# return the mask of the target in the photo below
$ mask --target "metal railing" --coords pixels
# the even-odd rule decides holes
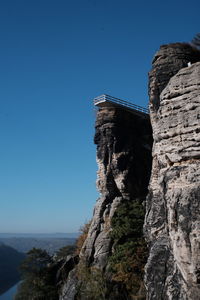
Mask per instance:
[[[149,114],[149,110],[148,109],[138,105],[131,103],[127,101],[122,100],[118,98],[116,98],[106,94],[104,94],[95,98],[94,99],[94,105],[98,105],[98,104],[106,102],[116,104],[131,109],[147,114]]]

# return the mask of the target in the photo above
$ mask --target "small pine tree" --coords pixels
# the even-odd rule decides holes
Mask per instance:
[[[65,246],[59,249],[56,253],[56,260],[58,261],[59,259],[63,259],[67,258],[68,255],[73,255],[76,249],[76,246],[74,245],[69,245]]]
[[[22,263],[20,269],[21,269],[22,277],[23,281],[19,288],[15,297],[15,300],[57,300],[58,298],[57,292],[57,288],[55,284],[55,276],[53,268],[53,262],[52,257],[44,250],[34,248],[28,252],[26,259]]]
[[[197,33],[193,39],[192,38],[191,44],[197,48],[200,49],[200,33]]]
[[[118,207],[112,219],[111,226],[112,224],[112,230],[110,235],[113,240],[113,252],[109,259],[110,271],[112,275],[112,279],[116,282],[124,284],[128,293],[135,297],[139,297],[138,294],[141,289],[143,285],[144,266],[146,262],[147,256],[147,250],[146,243],[143,237],[143,227],[145,210],[140,200],[133,199],[133,201],[129,200],[122,202]],[[145,293],[144,291],[140,299],[145,299]]]

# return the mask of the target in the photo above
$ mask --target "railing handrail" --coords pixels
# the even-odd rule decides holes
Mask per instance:
[[[94,105],[97,105],[104,102],[107,102],[121,105],[122,106],[130,108],[146,114],[149,114],[149,110],[148,109],[138,105],[132,103],[124,100],[122,100],[118,98],[105,94],[99,96],[95,98],[94,99]]]

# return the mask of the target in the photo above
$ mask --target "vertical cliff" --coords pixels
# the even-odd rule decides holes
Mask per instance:
[[[109,259],[115,251],[116,241],[112,236],[113,226],[112,220],[118,212],[118,208],[125,203],[125,207],[134,202],[143,208],[143,203],[147,194],[151,168],[151,158],[152,136],[150,121],[149,117],[136,114],[124,109],[126,108],[115,106],[100,107],[97,112],[95,130],[95,136],[94,140],[97,147],[97,161],[99,168],[98,172],[97,187],[100,193],[100,197],[97,201],[87,238],[82,248],[80,255],[80,262],[76,269],[71,272],[67,281],[62,290],[62,295],[61,299],[90,299],[127,299],[117,292],[112,296],[107,290],[107,296],[104,298],[92,296],[91,287],[95,285],[95,280],[96,272],[100,272],[108,285],[112,283],[112,291],[119,288],[118,283],[114,289],[114,285],[109,269]],[[82,290],[81,280],[85,280],[80,275],[81,272],[86,279],[89,271],[83,271],[83,263],[93,275],[94,282],[84,289],[88,290],[91,298],[85,295],[85,291]],[[124,229],[123,240],[118,241],[122,246],[133,235],[132,230]],[[137,215],[139,226],[142,228],[143,223]],[[126,226],[121,217],[123,226]]]
[[[152,69],[149,74],[150,115],[154,142],[152,151],[152,132],[149,118],[116,105],[106,105],[99,108],[97,112],[95,131],[95,142],[97,146],[97,161],[99,168],[98,172],[97,187],[100,193],[100,197],[97,201],[87,237],[84,243],[79,256],[79,262],[70,272],[61,289],[60,300],[96,299],[123,300],[127,299],[170,300],[200,300],[200,149],[200,52],[189,44],[178,43],[161,46],[154,58]],[[147,295],[142,288],[143,276],[143,270],[145,262],[145,283]],[[143,222],[145,236],[149,251],[148,259],[143,237]],[[144,205],[146,201],[146,213],[144,222]]]
[[[154,142],[153,149],[153,164],[146,209],[145,232],[150,249],[145,278],[147,289],[147,299],[153,299],[196,300],[200,299],[200,237],[199,233],[200,227],[200,111],[200,62],[200,53],[189,45],[181,44],[174,44],[161,47],[153,61],[153,67],[149,75],[149,87],[151,118]],[[192,62],[191,66],[187,68],[187,62]]]
[[[122,201],[133,201],[140,198],[141,204],[145,199],[150,175],[151,165],[151,128],[149,118],[134,114],[121,108],[111,107],[100,108],[97,114],[96,127],[96,131],[94,140],[97,146],[97,161],[99,169],[98,172],[97,187],[101,195],[96,204],[94,214],[88,236],[81,253],[89,262],[98,266],[103,269],[106,266],[108,257],[112,251],[112,242],[110,238],[111,225],[111,220],[117,208]]]
[[[162,45],[159,50],[155,55],[153,59],[152,64],[153,65],[152,69],[149,73],[149,98],[151,110],[151,114],[157,111],[160,105],[160,95],[162,91],[168,83],[170,79],[174,75],[182,68],[186,67],[190,61],[191,64],[200,61],[200,55],[199,50],[186,43],[173,43],[175,44]]]

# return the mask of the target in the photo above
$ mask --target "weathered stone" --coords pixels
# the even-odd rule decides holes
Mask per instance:
[[[64,283],[60,291],[60,295],[59,300],[71,300],[75,299],[75,297],[77,293],[78,279],[76,275],[76,269],[73,269],[66,278]]]
[[[85,257],[87,261],[99,268],[103,269],[106,267],[107,261],[112,249],[112,242],[109,235],[111,229],[111,221],[113,214],[120,202],[124,199],[127,201],[132,201],[139,198],[143,200],[146,194],[150,175],[151,165],[151,127],[148,118],[144,119],[130,112],[117,107],[109,108],[105,107],[100,109],[97,113],[95,141],[97,145],[97,160],[99,168],[98,173],[97,186],[101,195],[95,207],[94,215],[86,241],[82,249],[81,255]]]
[[[200,166],[200,62],[194,63],[200,57],[196,50],[193,58],[193,49],[182,44],[161,47],[160,51],[156,56],[150,76],[150,104],[154,143],[153,150],[153,164],[146,210],[145,233],[150,246],[150,253],[146,269],[146,283],[148,294],[146,298],[158,300],[165,299],[196,300],[200,299],[200,282],[199,278],[200,270]],[[186,59],[194,64],[186,68]],[[163,80],[163,72],[166,75]],[[192,53],[188,52],[190,48]]]
[[[149,75],[149,90],[151,118],[154,142],[153,149],[153,163],[148,196],[146,202],[146,213],[144,231],[150,249],[146,270],[145,279],[148,300],[200,300],[200,203],[200,78],[200,52],[188,44],[177,43],[161,46],[153,61],[153,67]],[[84,261],[87,265],[101,270],[106,276],[108,259],[113,250],[113,242],[110,237],[111,227],[111,221],[117,208],[122,202],[138,200],[142,202],[146,196],[151,168],[151,127],[149,121],[116,106],[100,108],[97,113],[95,141],[97,145],[97,161],[99,166],[97,184],[101,196],[97,201],[88,235],[80,254],[80,261]],[[62,288],[60,300],[76,300],[77,290],[80,284],[75,268],[69,274],[68,278]],[[123,287],[115,285],[116,292],[105,299],[129,299],[133,296],[124,293]],[[190,61],[192,66],[186,66]],[[86,299],[81,294],[82,300]]]
[[[173,43],[175,44],[163,45],[161,46],[159,51],[155,55],[152,63],[153,67],[149,74],[149,94],[151,111],[155,110],[156,112],[159,107],[160,101],[160,95],[162,91],[168,83],[171,77],[177,73],[181,68],[187,67],[188,63],[192,64],[196,62],[200,61],[200,52],[189,44],[185,43]]]
[[[114,106],[100,108],[97,112],[96,127],[96,131],[94,140],[97,145],[97,161],[99,168],[98,172],[97,187],[100,193],[100,197],[97,201],[87,238],[82,248],[80,255],[80,260],[86,262],[87,265],[98,269],[106,273],[106,269],[109,257],[112,251],[113,243],[110,236],[111,229],[111,220],[119,204],[123,201],[134,201],[134,198],[143,202],[148,191],[148,185],[151,169],[151,157],[152,135],[150,121],[148,117],[144,118],[138,115],[119,107]],[[75,298],[75,291],[78,285],[75,273],[73,269],[62,290],[62,295],[60,299],[64,300],[66,299],[71,300]],[[113,286],[112,290],[115,291],[114,296],[110,294],[108,299],[130,299],[122,295],[127,292],[120,290],[120,286]],[[80,299],[84,299],[83,295]]]
[[[64,279],[65,277],[66,279],[68,275],[71,270],[78,264],[79,260],[79,259],[78,255],[74,256],[69,255],[66,259],[61,259],[57,264],[57,268],[58,270],[56,276],[56,281],[58,285],[61,285]]]

